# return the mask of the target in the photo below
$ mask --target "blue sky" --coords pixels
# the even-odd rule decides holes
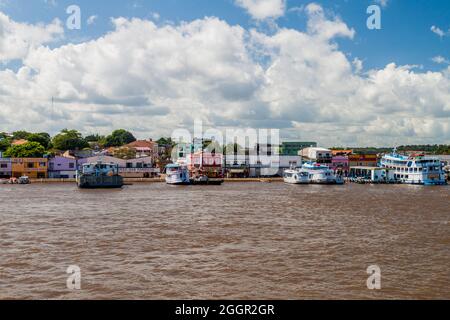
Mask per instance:
[[[450,143],[450,0],[187,0],[78,1],[68,0],[0,0],[0,131],[28,130],[37,132],[47,131],[53,134],[64,128],[75,128],[87,134],[93,133],[108,134],[112,129],[127,128],[141,138],[168,136],[175,128],[191,127],[198,118],[212,128],[280,128],[282,138],[317,142],[324,146],[377,146],[425,143]],[[65,25],[68,15],[65,8],[75,4],[81,8],[81,30],[69,30]],[[366,26],[368,5],[380,5],[382,30],[369,30]]]
[[[354,41],[338,40],[339,44],[343,51],[350,55],[358,57],[364,61],[365,68],[380,68],[391,62],[401,65],[419,65],[428,70],[437,70],[441,67],[430,59],[436,56],[447,56],[450,52],[450,37],[441,37],[431,32],[430,28],[434,25],[446,32],[450,29],[450,2],[446,0],[389,0],[387,5],[382,8],[382,30],[368,30],[366,26],[366,10],[369,4],[377,4],[372,0],[324,0],[314,1],[341,18],[357,32]],[[56,0],[7,0],[1,10],[16,21],[34,23],[51,21],[57,17],[64,22],[67,17],[65,10],[70,4],[76,4],[82,9],[83,29],[67,32],[65,42],[75,42],[96,38],[113,29],[110,17],[136,17],[155,20],[152,14],[157,13],[160,18],[156,21],[160,24],[171,22],[177,24],[183,21],[190,21],[208,16],[214,16],[225,20],[230,24],[236,24],[249,28],[255,28],[262,24],[251,19],[247,13],[235,4],[233,0],[137,0],[133,1],[103,0],[90,1]],[[305,26],[305,15],[293,9],[307,5],[312,1],[294,0],[287,0],[287,14],[276,21],[279,26],[303,30]],[[98,16],[94,25],[87,26],[85,19],[94,15]]]

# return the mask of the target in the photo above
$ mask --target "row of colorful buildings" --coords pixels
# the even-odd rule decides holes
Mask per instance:
[[[100,162],[113,163],[118,165],[120,174],[125,177],[134,178],[148,178],[158,176],[160,172],[159,168],[154,167],[153,157],[148,157],[125,160],[108,156],[96,156],[78,159],[60,156],[49,158],[0,158],[0,178],[5,179],[14,178],[18,178],[22,176],[27,176],[32,179],[72,179],[76,177],[77,170],[83,163],[93,163]]]
[[[151,140],[139,140],[119,148],[111,148],[103,150],[93,150],[67,151],[57,156],[51,156],[40,158],[3,158],[0,152],[0,178],[5,179],[27,176],[32,179],[72,179],[76,177],[77,170],[85,163],[95,163],[100,161],[104,162],[117,164],[120,169],[120,174],[125,177],[134,178],[146,178],[158,176],[161,170],[155,166],[157,161],[159,152],[159,145]],[[133,150],[134,159],[124,159],[112,156],[125,150]],[[27,143],[25,140],[20,143]]]
[[[306,160],[328,165],[337,175],[348,176],[352,168],[371,168],[378,167],[380,155],[367,153],[363,154],[355,153],[351,150],[332,150],[318,147],[315,142],[284,142],[279,145],[259,144],[236,153],[228,154],[202,151],[202,140],[191,144],[179,144],[175,153],[179,157],[171,161],[185,164],[192,170],[197,170],[209,171],[211,175],[223,174],[228,177],[245,177],[282,176],[285,169],[301,166]],[[48,178],[55,179],[72,179],[76,177],[77,170],[85,163],[103,162],[117,164],[121,175],[130,178],[149,178],[159,176],[164,170],[165,163],[161,161],[161,154],[159,146],[150,139],[137,141],[126,146],[114,149],[98,150],[86,150],[75,152],[66,152],[58,156],[42,158],[18,158],[8,159],[0,157],[0,178],[4,178],[27,176],[32,179]],[[135,150],[135,158],[131,159],[118,158],[113,155],[125,148]]]

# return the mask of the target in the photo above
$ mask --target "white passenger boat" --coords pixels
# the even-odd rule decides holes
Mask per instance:
[[[392,173],[390,178],[401,183],[425,185],[443,185],[447,184],[442,162],[437,157],[426,156],[422,154],[407,156],[398,154],[395,148],[391,154],[384,155],[381,160],[381,167],[391,169]]]
[[[190,184],[190,179],[189,172],[187,167],[179,164],[170,164],[166,166],[166,177],[165,179],[167,184],[174,185],[186,185]]]
[[[288,169],[290,170],[285,170],[283,175],[284,181],[285,183],[294,184],[308,184],[310,183],[309,178],[309,173],[300,169]]]
[[[310,184],[344,184],[343,178],[335,175],[333,171],[327,165],[311,162],[303,164],[302,169],[303,171],[308,173],[309,177]]]
[[[300,169],[292,169],[284,171],[284,182],[292,184],[344,184],[343,178],[334,174],[334,173],[328,166],[321,164],[309,162],[304,164]]]

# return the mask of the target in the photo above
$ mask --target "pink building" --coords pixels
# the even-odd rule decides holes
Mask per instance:
[[[343,176],[347,176],[349,172],[349,159],[347,155],[337,155],[333,156],[332,161],[330,168],[336,173],[341,173]]]

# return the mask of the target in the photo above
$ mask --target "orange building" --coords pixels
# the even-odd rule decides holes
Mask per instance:
[[[353,150],[343,149],[339,149],[341,150],[331,150],[332,152],[332,156],[347,156],[352,154],[353,152]]]
[[[12,177],[18,178],[22,176],[27,176],[31,179],[47,178],[48,166],[48,159],[44,158],[12,158]]]
[[[378,159],[377,155],[375,154],[353,154],[348,156],[349,160],[349,167],[377,167]]]

